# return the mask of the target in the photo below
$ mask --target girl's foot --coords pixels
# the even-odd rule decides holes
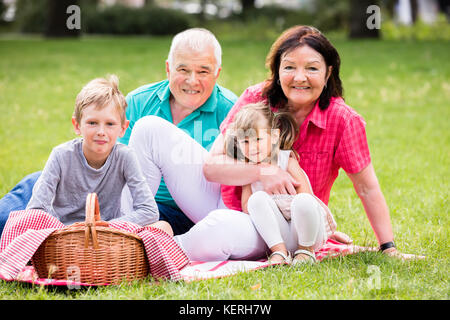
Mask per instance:
[[[311,264],[316,263],[317,261],[314,252],[311,250],[300,249],[294,252],[294,256],[292,260],[292,265]]]
[[[270,256],[268,261],[270,265],[275,264],[290,264],[291,262],[291,257],[289,252],[285,251],[286,252],[280,251],[274,251]]]

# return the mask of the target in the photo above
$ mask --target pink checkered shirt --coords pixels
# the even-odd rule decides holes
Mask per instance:
[[[338,170],[342,168],[348,173],[357,173],[370,164],[371,160],[366,136],[364,119],[354,110],[345,104],[343,98],[332,98],[329,107],[321,111],[317,103],[300,127],[300,134],[293,147],[298,153],[300,157],[300,165],[309,177],[314,194],[326,204],[328,204],[331,188],[338,175]],[[267,101],[261,94],[264,82],[247,88],[235,104],[221,125],[221,130],[223,134],[233,120],[235,114],[246,104],[258,102]],[[222,185],[222,197],[228,208],[241,211],[241,187]]]

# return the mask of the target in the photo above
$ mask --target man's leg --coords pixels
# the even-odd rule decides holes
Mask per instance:
[[[28,175],[24,178],[10,191],[2,198],[0,200],[0,236],[2,232],[11,211],[21,210],[25,209],[28,203],[31,198],[33,188],[36,181],[39,177],[42,171],[39,171]]]
[[[221,205],[220,184],[210,182],[206,180],[203,174],[203,161],[209,152],[185,132],[164,119],[154,116],[146,116],[137,121],[131,133],[129,144],[136,154],[153,195],[157,192],[162,176],[175,202],[185,215],[192,221],[196,223],[202,219],[210,212],[216,209]]]
[[[209,152],[183,131],[164,119],[154,116],[146,116],[137,121],[132,131],[129,145],[136,153],[142,169],[152,192],[156,194],[162,176],[173,198],[178,206],[195,225],[187,232],[174,238],[187,253],[191,260],[200,260],[205,261],[235,259],[256,259],[265,255],[267,248],[263,240],[259,235],[248,215],[241,212],[223,209],[225,207],[221,198],[220,184],[207,181],[203,174],[203,161]]]

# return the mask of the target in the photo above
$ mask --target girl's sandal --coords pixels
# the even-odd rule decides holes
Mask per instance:
[[[306,264],[315,264],[317,261],[314,253],[311,252],[307,250],[301,249],[294,251],[294,257],[292,260],[291,265],[298,265],[298,266]],[[296,256],[300,254],[302,254],[308,256],[308,259],[296,259]]]
[[[270,256],[268,260],[268,263],[272,265],[285,264],[290,264],[292,260],[289,250],[287,256],[284,252],[280,251],[274,251]],[[280,262],[272,262],[271,260],[274,255],[278,255],[282,257],[284,259]]]

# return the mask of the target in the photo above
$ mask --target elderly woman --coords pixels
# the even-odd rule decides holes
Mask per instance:
[[[208,181],[222,184],[222,200],[229,209],[219,209],[212,212],[204,219],[198,223],[187,233],[178,237],[177,241],[188,253],[192,259],[214,260],[256,258],[264,254],[267,249],[252,224],[248,215],[241,212],[241,186],[260,180],[266,192],[273,194],[295,194],[295,188],[298,184],[288,173],[271,164],[260,164],[238,163],[225,155],[224,144],[224,133],[236,114],[243,105],[262,101],[269,104],[274,111],[288,111],[294,116],[299,128],[299,135],[293,147],[299,154],[299,163],[309,177],[314,194],[327,204],[332,186],[341,167],[347,173],[361,201],[379,243],[382,252],[392,255],[397,253],[395,246],[388,207],[381,190],[372,164],[365,132],[365,123],[362,117],[344,102],[342,84],[339,76],[340,60],[338,52],[319,30],[307,26],[295,26],[285,31],[274,43],[267,57],[267,64],[271,72],[270,78],[263,82],[248,88],[240,97],[221,126],[222,134],[218,136],[204,164],[203,171]],[[341,242],[350,243],[350,237],[338,232],[333,237]]]

